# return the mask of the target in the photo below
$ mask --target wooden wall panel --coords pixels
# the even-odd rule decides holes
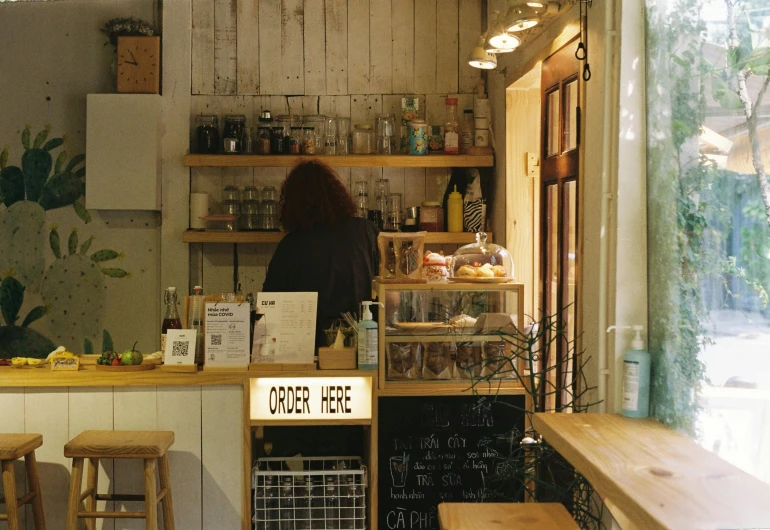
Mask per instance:
[[[259,55],[252,45],[246,43],[259,43],[259,0],[237,0],[237,40],[239,44],[237,48],[237,94],[259,94]]]
[[[415,2],[414,15],[414,91],[420,93],[435,93],[436,89],[437,24],[437,9],[436,0],[419,0]]]
[[[192,21],[191,42],[192,64],[191,75],[192,79],[191,94],[214,94],[215,67],[214,44],[214,4],[209,0],[192,0]]]
[[[281,94],[281,70],[279,58],[282,57],[281,16],[281,0],[260,0],[258,14],[260,22],[258,48],[260,71],[260,94]]]
[[[459,20],[458,37],[459,53],[458,57],[459,69],[459,92],[466,93],[472,92],[481,77],[481,70],[470,66],[468,62],[472,49],[477,45],[479,36],[482,32],[481,23],[481,3],[477,0],[459,0]]]
[[[236,94],[237,68],[237,21],[236,0],[215,0],[214,5],[214,55],[215,59],[214,70],[215,75],[214,84],[214,93],[224,95]]]
[[[369,0],[348,0],[348,22],[347,26],[348,48],[348,94],[366,94],[371,93],[370,86],[370,39]]]
[[[365,123],[374,124],[375,115],[382,112],[382,95],[351,95],[350,100],[351,120],[352,124]]]
[[[220,386],[202,388],[201,413],[202,421],[207,427],[202,433],[201,447],[203,516],[202,527],[206,529],[213,528],[232,529],[241,528],[243,508],[242,504],[243,490],[248,485],[243,484],[243,423],[244,419],[242,387]]]
[[[395,94],[400,92],[410,94],[415,90],[414,78],[415,72],[415,65],[414,61],[415,53],[415,22],[414,18],[415,6],[414,0],[392,0],[391,9],[392,49],[392,90]]]
[[[339,95],[348,94],[348,74],[347,67],[348,45],[347,32],[348,28],[347,5],[347,0],[326,0],[325,9],[326,39],[326,94],[333,95]]]
[[[305,20],[304,31],[304,93],[310,95],[317,95],[326,94],[326,47],[325,0],[310,0],[305,2],[304,11]]]
[[[437,10],[436,37],[436,82],[435,91],[439,93],[454,93],[458,91],[458,44],[459,38],[458,34],[459,22],[458,0],[441,0]]]
[[[393,50],[391,0],[371,0],[369,10],[370,23],[369,27],[370,35],[370,92],[387,94],[392,92],[393,66],[392,56]]]
[[[341,96],[323,96],[319,97],[319,114],[336,117],[350,117],[351,105],[350,97],[346,95]]]
[[[280,94],[304,94],[304,47],[303,43],[304,21],[304,9],[303,0],[281,0],[281,59],[280,63],[281,75]]]

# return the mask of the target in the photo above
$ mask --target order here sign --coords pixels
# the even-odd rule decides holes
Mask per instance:
[[[251,420],[301,420],[371,420],[372,381],[370,377],[303,377],[281,378],[266,377],[251,379],[250,414]]]

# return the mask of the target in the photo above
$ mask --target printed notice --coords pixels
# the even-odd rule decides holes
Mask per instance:
[[[195,363],[195,353],[197,334],[196,330],[192,329],[168,329],[167,334],[164,356],[164,364],[169,365],[191,365]]]
[[[217,303],[205,303],[206,316],[205,321],[205,364],[212,366],[245,366],[249,363],[250,315],[250,308],[248,303]]]
[[[292,292],[284,293],[262,292],[257,294],[257,320],[255,324],[252,354],[252,363],[312,363],[315,351],[315,340],[317,297],[317,292]]]

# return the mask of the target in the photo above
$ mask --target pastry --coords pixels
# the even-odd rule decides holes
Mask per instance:
[[[462,277],[473,278],[477,277],[477,269],[471,266],[467,265],[462,265],[455,273],[455,277]]]
[[[477,269],[477,277],[490,278],[496,276],[491,264],[485,264]]]
[[[505,277],[507,276],[507,272],[504,266],[500,265],[493,265],[492,268],[495,277]]]

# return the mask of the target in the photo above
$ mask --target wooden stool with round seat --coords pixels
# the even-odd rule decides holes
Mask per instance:
[[[4,499],[0,500],[6,507],[6,514],[0,514],[0,521],[7,520],[9,530],[19,530],[20,528],[18,508],[28,503],[32,504],[35,530],[45,530],[45,525],[40,487],[36,466],[35,449],[43,444],[42,434],[0,434],[0,462],[2,466],[2,476],[4,495]],[[29,492],[21,498],[17,498],[14,461],[24,456]]]
[[[157,503],[162,503],[164,530],[174,530],[174,521],[170,474],[167,451],[174,441],[174,433],[170,431],[84,431],[67,443],[64,449],[64,456],[73,459],[70,483],[66,530],[76,530],[78,518],[86,519],[86,529],[91,530],[95,529],[95,518],[125,518],[146,519],[146,530],[158,530]],[[98,494],[97,490],[99,458],[118,459],[143,459],[145,495],[111,494]],[[123,501],[144,501],[145,512],[96,512],[96,500]],[[89,460],[86,490],[81,492],[84,458]],[[156,488],[156,466],[159,474],[160,490]],[[85,511],[80,510],[80,502],[85,500]]]

